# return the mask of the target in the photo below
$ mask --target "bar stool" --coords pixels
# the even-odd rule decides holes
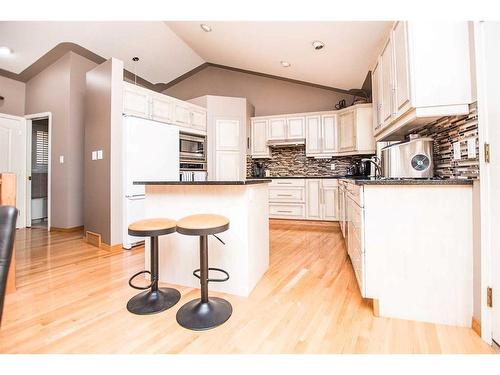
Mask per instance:
[[[221,282],[229,280],[229,274],[225,271],[221,269],[208,267],[208,235],[214,235],[218,240],[224,244],[215,234],[225,231],[229,228],[229,220],[223,216],[210,214],[200,214],[185,217],[178,221],[177,226],[177,232],[185,235],[196,236],[200,236],[200,269],[193,271],[193,275],[200,279],[201,293],[201,298],[196,299],[186,303],[178,311],[176,317],[179,324],[185,328],[193,330],[204,330],[216,327],[228,320],[232,313],[232,307],[230,303],[222,298],[214,297],[208,297],[208,282]],[[225,278],[217,279],[209,279],[209,270],[217,271],[225,274]]]
[[[150,256],[151,271],[144,270],[133,275],[129,280],[129,285],[133,288],[141,290],[150,289],[136,295],[128,301],[127,308],[129,312],[140,315],[153,314],[166,310],[173,306],[179,301],[181,296],[178,290],[171,288],[158,288],[158,281],[159,277],[158,272],[159,255],[158,257],[158,237],[164,235],[176,232],[176,221],[168,219],[148,219],[135,222],[129,225],[128,230],[129,235],[143,237],[150,237],[151,249],[151,258]],[[150,285],[143,287],[137,286],[132,283],[133,279],[142,274],[150,274],[151,278]]]

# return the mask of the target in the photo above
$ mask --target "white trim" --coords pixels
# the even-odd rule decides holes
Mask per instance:
[[[51,163],[52,165],[52,159],[51,155],[52,151],[52,112],[41,112],[43,113],[30,114],[23,117],[27,120],[31,120],[44,118],[48,118],[49,145],[48,148],[48,172],[47,185],[48,183],[47,192],[47,209],[48,221],[47,230],[49,231],[51,227],[51,216],[52,218],[51,209],[51,186],[52,168]],[[31,155],[31,149],[26,151]],[[27,197],[28,200],[32,197]],[[28,136],[31,137],[31,134]]]

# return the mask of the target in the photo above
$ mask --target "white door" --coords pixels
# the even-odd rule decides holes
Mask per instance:
[[[314,155],[321,154],[322,150],[321,143],[321,117],[318,115],[314,116],[308,116],[306,119],[306,155]]]
[[[410,98],[409,64],[408,57],[408,46],[407,39],[406,22],[399,21],[395,25],[393,30],[394,54],[394,66],[395,106],[396,117],[404,113],[409,106]]]
[[[305,136],[305,118],[303,117],[291,117],[287,119],[287,138],[290,139],[303,139]]]
[[[216,151],[239,151],[241,143],[240,136],[240,120],[215,119],[216,145]]]
[[[217,119],[215,121],[215,162],[216,166],[215,171],[215,180],[238,180],[242,177],[240,172],[244,169],[241,164],[242,160],[240,148],[242,148],[241,129],[241,120]]]
[[[252,120],[251,125],[251,152],[252,156],[256,157],[260,156],[263,157],[267,157],[269,154],[269,147],[267,146],[268,134],[268,122],[265,120]]]
[[[323,187],[322,192],[323,198],[322,196],[323,204],[323,213],[322,218],[323,220],[332,221],[338,220],[338,187]]]
[[[287,135],[286,133],[287,123],[286,118],[273,118],[269,120],[269,140],[281,140],[286,139]]]
[[[353,151],[356,146],[354,115],[354,111],[349,111],[339,115],[339,121],[340,143],[340,151]]]
[[[322,205],[321,198],[322,200],[321,191],[321,180],[310,179],[306,179],[306,210],[307,208],[306,217],[309,219],[321,219],[321,203]]]
[[[500,230],[500,176],[500,115],[500,87],[498,83],[500,79],[500,46],[498,42],[500,38],[500,22],[475,22],[475,35],[478,92],[478,113],[479,127],[481,180],[480,186],[481,204],[480,208],[481,214],[481,321],[482,337],[489,342],[491,337],[500,345]],[[491,309],[486,304],[486,288],[491,286],[493,295],[493,305]],[[488,143],[490,147],[490,162],[485,162],[483,143]]]
[[[16,206],[19,211],[19,215],[16,226],[18,228],[22,228],[26,226],[26,217],[25,213],[26,207],[26,183],[27,175],[26,170],[27,166],[26,159],[27,133],[26,135],[26,119],[14,116],[0,114],[0,172],[6,172],[15,173],[16,177]]]
[[[337,151],[338,147],[337,116],[338,115],[334,114],[329,115],[322,115],[322,154],[331,154]]]
[[[392,38],[390,38],[385,47],[383,51],[381,57],[382,71],[381,77],[382,83],[381,112],[382,118],[381,120],[384,125],[389,122],[392,116],[392,98],[393,76],[392,69],[393,65],[392,60]]]

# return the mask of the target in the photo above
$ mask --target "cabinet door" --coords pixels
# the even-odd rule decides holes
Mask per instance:
[[[317,220],[321,219],[321,198],[322,200],[321,191],[321,180],[317,180],[307,179],[306,182],[306,217],[309,219],[317,219]]]
[[[392,41],[390,37],[382,53],[381,57],[382,71],[381,69],[382,90],[381,97],[382,101],[381,112],[382,118],[381,120],[384,126],[391,120],[393,111],[392,108],[393,102],[392,98],[393,88],[393,78]]]
[[[282,140],[286,139],[287,136],[286,131],[287,123],[286,118],[273,118],[269,120],[269,135],[268,139],[271,140]]]
[[[244,176],[240,176],[240,153],[232,151],[216,151],[216,180],[239,180]]]
[[[192,108],[190,112],[191,120],[191,126],[196,129],[206,131],[206,126],[207,122],[206,115],[206,111],[205,111],[201,109],[196,109]]]
[[[408,57],[408,46],[407,39],[406,22],[399,21],[395,25],[393,31],[394,66],[395,102],[395,107],[396,117],[404,113],[409,106],[410,98],[409,64]]]
[[[305,136],[305,117],[289,117],[291,118],[287,118],[287,133],[286,138],[289,139],[303,139]]]
[[[149,103],[150,97],[146,93],[127,86],[124,89],[123,101],[124,103],[123,113],[128,114],[134,115],[146,118],[150,118]]]
[[[382,117],[381,110],[382,106],[381,71],[381,65],[380,60],[375,66],[372,73],[372,92],[373,114],[373,125],[374,131],[380,129],[382,122]]]
[[[163,98],[153,97],[151,103],[151,116],[154,120],[162,122],[173,122],[173,103],[170,101]]]
[[[240,120],[215,119],[216,144],[215,146],[217,151],[238,151],[239,153],[241,143],[240,138]]]
[[[180,103],[175,103],[174,106],[174,122],[182,126],[190,126],[191,124],[191,116],[189,107],[187,105]]]
[[[338,151],[338,136],[337,115],[333,114],[329,115],[322,115],[322,154],[330,154],[334,153]]]
[[[338,207],[338,187],[323,187],[322,192],[323,210],[322,215],[322,219],[329,221],[334,221],[338,220],[338,216],[339,212]]]
[[[349,111],[339,115],[339,121],[340,143],[340,151],[351,151],[355,150],[356,146],[356,136],[354,116],[355,115],[354,111]]]
[[[321,154],[322,150],[321,133],[321,118],[318,114],[317,116],[308,116],[306,119],[306,155],[317,155]]]
[[[269,157],[269,147],[267,146],[268,128],[268,124],[267,120],[251,120],[251,155],[254,157]]]

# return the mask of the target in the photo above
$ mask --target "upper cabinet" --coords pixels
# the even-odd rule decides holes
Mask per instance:
[[[470,52],[468,23],[464,21],[412,21],[404,22],[395,22],[381,49],[379,57],[374,63],[372,69],[373,125],[377,141],[399,140],[416,128],[443,116],[463,115],[468,113],[468,106],[472,101]]]
[[[288,115],[253,117],[251,123],[251,157],[256,158],[270,158],[270,147],[279,146],[286,144],[301,144],[305,142],[305,148],[306,156],[320,158],[336,156],[362,154],[372,154],[376,153],[375,141],[373,133],[371,104],[359,104],[342,110],[334,111],[316,112]]]
[[[123,100],[124,104],[123,113],[161,122],[174,124],[179,126],[181,131],[199,134],[206,134],[207,120],[206,109],[202,107],[167,96],[139,86],[124,82],[124,95]]]

